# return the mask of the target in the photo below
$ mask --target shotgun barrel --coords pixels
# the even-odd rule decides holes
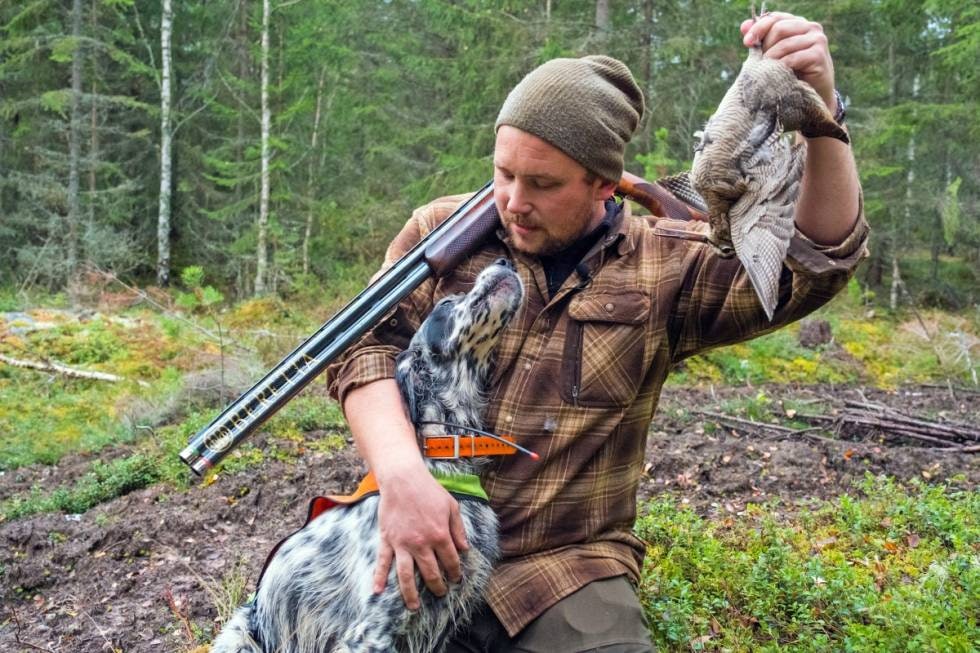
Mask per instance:
[[[492,184],[488,183],[479,191],[336,314],[199,432],[180,453],[180,457],[197,475],[216,465],[248,436],[273,415],[310,382],[330,363],[431,275],[444,276],[497,227],[499,220],[493,200]]]
[[[216,465],[247,437],[314,379],[336,358],[430,276],[442,277],[450,272],[499,226],[499,216],[494,206],[492,182],[487,184],[368,286],[310,337],[289,354],[259,381],[228,406],[193,438],[180,454],[180,458],[199,475]],[[655,215],[685,218],[677,199],[658,185],[627,174],[618,188],[619,193],[642,204]]]

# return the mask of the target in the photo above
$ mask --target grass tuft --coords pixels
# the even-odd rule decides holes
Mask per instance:
[[[0,521],[9,520],[38,513],[59,511],[71,514],[82,513],[95,506],[111,499],[148,486],[159,480],[161,476],[157,462],[148,456],[139,454],[107,462],[95,461],[87,473],[70,486],[60,487],[46,494],[36,485],[28,494],[14,496],[0,503]]]

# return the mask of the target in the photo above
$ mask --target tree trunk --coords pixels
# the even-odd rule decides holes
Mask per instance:
[[[160,185],[157,233],[158,258],[157,263],[157,285],[164,287],[169,286],[170,270],[171,193],[172,189],[172,160],[171,156],[172,142],[171,107],[171,42],[173,13],[171,0],[163,0],[161,24],[161,142]]]
[[[609,7],[609,0],[597,0],[595,8],[595,17],[596,37],[598,45],[603,48],[606,45],[610,30]]]
[[[270,162],[270,151],[269,142],[271,119],[268,94],[269,78],[269,44],[270,0],[263,0],[263,16],[261,40],[261,179],[259,215],[257,229],[256,272],[254,292],[256,296],[266,293],[266,279],[268,267],[268,220],[270,188],[269,170]]]
[[[648,103],[652,101],[653,79],[652,66],[654,31],[654,15],[653,0],[645,0],[643,5],[644,15],[644,35],[642,72],[645,89],[645,96]],[[652,144],[651,136],[653,121],[651,117],[647,114],[645,128],[642,135],[644,152],[649,152]]]
[[[902,282],[899,273],[897,251],[905,245],[898,242],[898,236],[903,233],[912,223],[913,186],[915,179],[916,151],[916,135],[914,130],[908,141],[906,153],[907,170],[905,196],[902,225],[900,229],[896,231],[896,236],[893,243],[893,275],[890,302],[891,309],[895,310],[898,304],[899,288]],[[917,72],[913,79],[912,99],[917,101],[920,88],[920,76]]]
[[[890,307],[892,311],[897,310],[900,289],[903,283],[901,277],[897,254],[893,250],[892,263],[892,276],[890,294]]]
[[[322,68],[320,74],[317,88],[316,105],[308,163],[307,195],[308,205],[302,248],[302,267],[304,276],[309,273],[309,251],[314,215],[314,176],[319,127],[320,122],[326,69]]]
[[[97,72],[95,68],[97,58],[93,57],[91,90],[90,129],[89,172],[88,230],[93,229],[95,222],[95,202],[97,183],[96,163],[98,159],[98,115],[96,98],[97,90]],[[92,0],[91,6],[90,25],[92,34],[96,34],[98,0]]]
[[[69,174],[67,194],[66,254],[68,293],[74,297],[73,285],[77,282],[79,244],[80,196],[80,156],[82,76],[81,31],[82,19],[82,0],[73,0],[72,15],[72,36],[75,41],[72,59],[71,78],[71,99],[69,141]]]

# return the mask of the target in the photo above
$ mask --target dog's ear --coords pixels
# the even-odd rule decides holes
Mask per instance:
[[[418,351],[412,347],[400,353],[396,358],[395,365],[395,379],[405,403],[409,418],[413,423],[418,420],[418,398],[416,394],[416,389],[422,387],[418,371]]]

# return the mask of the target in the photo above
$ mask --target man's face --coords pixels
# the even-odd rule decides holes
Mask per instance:
[[[497,132],[494,156],[494,194],[496,206],[514,247],[520,251],[535,255],[554,254],[564,249],[599,225],[605,213],[603,202],[612,195],[616,184],[595,177],[591,182],[586,169],[563,152],[540,138],[509,125],[503,125]]]

